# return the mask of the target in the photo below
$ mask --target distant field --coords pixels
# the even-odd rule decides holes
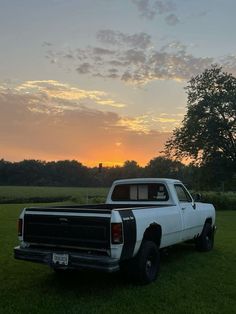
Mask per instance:
[[[198,253],[191,244],[178,245],[169,250],[169,255],[161,257],[161,271],[157,281],[147,286],[142,287],[133,285],[119,274],[109,274],[86,272],[80,272],[63,277],[59,277],[46,266],[22,261],[13,260],[13,247],[18,243],[16,233],[16,222],[21,209],[26,204],[16,205],[5,204],[0,206],[0,313],[8,314],[23,313],[37,314],[52,313],[68,314],[99,313],[126,313],[207,314],[211,313],[230,314],[236,313],[236,234],[235,230],[236,222],[236,211],[221,211],[217,213],[217,222],[218,230],[216,236],[215,247],[212,252],[204,253]]]
[[[85,203],[89,203],[104,202],[107,194],[108,188],[89,188],[67,187],[39,187],[7,186],[0,186],[0,204],[30,203],[58,202],[65,201],[72,202]]]
[[[107,188],[89,188],[67,187],[35,187],[9,186],[0,186],[0,204],[34,203],[59,202],[78,203],[82,204],[87,203],[97,203],[104,202],[106,198],[107,193],[109,189]],[[218,210],[236,210],[236,192],[202,192],[203,201],[206,202],[213,203],[217,211]]]

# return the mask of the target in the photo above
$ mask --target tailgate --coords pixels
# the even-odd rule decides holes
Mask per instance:
[[[90,213],[89,210],[83,211],[77,211],[72,213],[66,212],[57,212],[59,213],[43,211],[33,211],[27,209],[24,216],[24,226],[23,237],[24,241],[30,244],[43,245],[48,246],[69,247],[99,250],[107,251],[110,247],[110,225],[111,213]]]

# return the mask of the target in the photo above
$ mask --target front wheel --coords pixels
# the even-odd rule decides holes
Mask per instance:
[[[214,230],[210,223],[206,223],[201,234],[196,240],[196,248],[198,251],[205,252],[212,250],[214,245]]]

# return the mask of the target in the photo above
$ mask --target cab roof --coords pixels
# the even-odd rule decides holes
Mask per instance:
[[[138,184],[143,183],[162,183],[177,184],[182,182],[179,180],[167,178],[133,178],[131,179],[123,179],[114,181],[114,184],[130,184],[134,183]]]

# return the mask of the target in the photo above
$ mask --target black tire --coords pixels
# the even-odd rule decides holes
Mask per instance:
[[[198,251],[205,252],[212,250],[214,245],[214,231],[210,223],[206,223],[201,234],[196,240],[196,248]]]
[[[160,263],[160,256],[159,251],[155,243],[151,241],[143,241],[141,245],[140,249],[137,255],[134,259],[132,265],[133,266],[131,270],[133,277],[134,281],[138,284],[139,284],[143,285],[148,284],[156,280],[159,271]]]

